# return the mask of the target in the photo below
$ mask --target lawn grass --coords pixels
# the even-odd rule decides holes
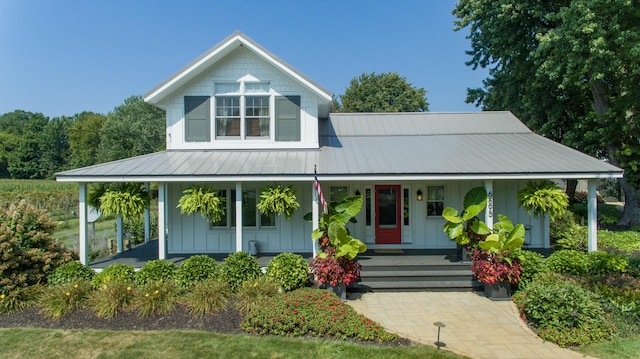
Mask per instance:
[[[199,331],[119,331],[95,330],[55,330],[28,328],[0,329],[0,358],[102,358],[220,358],[363,358],[436,358],[449,359],[465,357],[424,345],[400,347],[355,344],[351,342],[269,336],[261,337],[246,335],[230,335]]]
[[[589,345],[584,347],[574,349],[575,351],[595,357],[599,358],[616,359],[637,359],[640,352],[640,336],[631,338],[619,339],[607,342]]]

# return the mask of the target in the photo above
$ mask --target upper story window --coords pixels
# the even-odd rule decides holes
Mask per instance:
[[[270,139],[276,141],[301,141],[301,127],[300,96],[276,96],[272,95],[269,83],[232,82],[234,83],[216,83],[214,88],[215,94],[213,98],[206,96],[185,96],[185,142],[210,142],[212,132],[216,139],[223,140]]]
[[[216,138],[270,138],[271,119],[270,106],[269,83],[216,83],[215,89]]]

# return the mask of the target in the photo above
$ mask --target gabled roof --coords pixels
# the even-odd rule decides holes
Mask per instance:
[[[144,100],[152,104],[159,104],[165,97],[215,64],[220,61],[238,47],[243,46],[286,74],[308,88],[321,98],[330,103],[332,100],[332,93],[325,89],[321,86],[254,41],[240,31],[236,31],[216,45],[164,81],[144,95]]]
[[[169,182],[188,181],[310,181],[313,177],[314,164],[324,180],[437,180],[460,179],[585,179],[622,177],[623,171],[619,168],[533,133],[510,112],[438,113],[421,113],[331,114],[330,119],[320,121],[320,150],[242,150],[166,151],[74,170],[58,173],[57,180],[70,182],[131,181]]]

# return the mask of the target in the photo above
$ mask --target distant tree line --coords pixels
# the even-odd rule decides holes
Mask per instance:
[[[46,179],[53,178],[56,172],[159,151],[165,150],[165,115],[164,111],[144,102],[141,96],[131,96],[107,115],[90,112],[82,112],[75,115],[50,118],[41,113],[34,113],[22,110],[18,110],[0,115],[0,178],[27,179]]]

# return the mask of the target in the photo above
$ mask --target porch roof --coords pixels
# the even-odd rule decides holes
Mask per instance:
[[[77,182],[129,182],[134,181],[173,182],[278,181],[313,181],[314,164],[323,180],[435,180],[458,179],[529,179],[565,178],[585,179],[622,177],[623,171],[619,168],[533,133],[510,112],[345,114],[332,114],[328,120],[320,120],[320,149],[250,150],[170,150],[73,170],[56,174],[58,181]]]

